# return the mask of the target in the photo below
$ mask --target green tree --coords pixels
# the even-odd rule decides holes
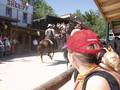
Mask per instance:
[[[98,11],[94,11],[90,10],[91,11],[86,12],[82,15],[84,20],[85,25],[89,26],[90,27],[97,33],[100,38],[104,37],[105,35],[105,29],[106,25],[104,20],[100,13]]]
[[[23,3],[29,3],[33,0],[22,0]]]
[[[99,16],[97,13],[91,10],[89,12],[85,12],[83,16],[84,20],[84,23],[85,21],[88,25],[89,26],[91,27],[92,26],[96,23],[97,19]]]
[[[47,4],[45,0],[38,0],[34,1],[33,7],[34,5],[34,10],[33,19],[40,18],[42,18],[46,16],[47,15],[56,15],[54,12],[53,8],[49,5]]]
[[[72,14],[79,17],[81,21],[83,21],[83,17],[81,12],[78,8],[75,13]]]
[[[101,38],[105,38],[106,32],[105,33],[106,28],[106,24],[102,16],[100,15],[97,20],[96,22],[97,23],[92,26],[92,27],[99,36]]]

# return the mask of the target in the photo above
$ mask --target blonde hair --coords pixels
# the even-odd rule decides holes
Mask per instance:
[[[83,62],[88,63],[94,63],[98,64],[97,55],[98,54],[93,55],[89,54],[84,54],[75,52],[74,54],[74,58],[75,57]],[[95,44],[92,44],[88,46],[85,48],[91,50],[95,50],[99,47]],[[83,59],[85,60],[80,60]]]
[[[103,57],[102,60],[103,63],[109,67],[113,68],[114,70],[120,73],[120,60],[119,56],[111,47],[110,45],[108,48],[103,48],[107,51],[106,52]]]

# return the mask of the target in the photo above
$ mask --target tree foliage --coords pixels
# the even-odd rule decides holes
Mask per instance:
[[[100,13],[97,11],[91,11],[93,10],[87,11],[83,14],[81,14],[80,10],[75,10],[77,11],[73,14],[79,16],[85,25],[91,28],[97,33],[100,38],[103,38],[105,35],[105,31],[106,25],[104,20]]]
[[[79,19],[82,21],[83,21],[83,17],[81,12],[78,8],[75,13],[72,14],[81,18]]]
[[[34,12],[33,17],[34,19],[39,18],[45,17],[47,15],[56,15],[54,12],[53,8],[49,5],[47,4],[45,0],[38,0],[34,1],[34,5],[33,3],[34,8]]]
[[[23,3],[28,3],[32,5],[34,1],[35,0],[22,0]]]

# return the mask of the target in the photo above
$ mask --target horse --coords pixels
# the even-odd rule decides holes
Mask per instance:
[[[46,50],[47,50],[47,54],[50,58],[52,61],[54,54],[54,43],[49,39],[44,39],[40,41],[37,47],[37,52],[39,56],[40,54],[41,58],[42,63],[43,61],[43,55]],[[52,52],[52,56],[51,54]]]

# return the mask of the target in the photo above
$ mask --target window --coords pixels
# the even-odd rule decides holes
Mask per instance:
[[[23,11],[23,23],[27,23],[27,13],[24,13]]]
[[[11,17],[12,17],[12,8],[8,7],[6,7],[6,16]]]

